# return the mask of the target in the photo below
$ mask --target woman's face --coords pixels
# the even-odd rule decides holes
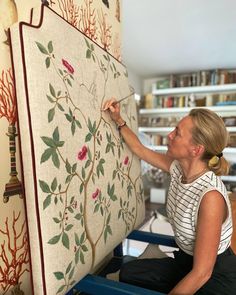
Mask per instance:
[[[186,116],[181,120],[172,132],[168,134],[168,149],[167,154],[175,159],[184,159],[191,158],[192,152],[195,146],[192,141],[192,135],[191,131],[194,126],[193,123],[192,119],[190,116]]]

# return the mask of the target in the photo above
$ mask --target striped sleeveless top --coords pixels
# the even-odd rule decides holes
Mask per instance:
[[[212,190],[216,190],[221,193],[225,200],[228,208],[227,218],[222,225],[221,237],[218,250],[218,254],[222,253],[230,246],[233,228],[232,227],[232,218],[231,207],[226,188],[220,177],[215,175],[212,171],[208,171],[190,184],[184,184],[181,182],[182,172],[179,162],[175,160],[171,163],[170,172],[171,178],[167,201],[167,214],[175,235],[176,242],[180,249],[190,255],[193,255],[195,241],[197,220],[198,216],[198,210],[202,199],[205,194],[206,193]]]

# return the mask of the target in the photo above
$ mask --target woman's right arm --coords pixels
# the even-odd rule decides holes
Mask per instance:
[[[159,153],[152,150],[144,146],[140,141],[136,135],[127,125],[123,125],[125,121],[124,121],[120,115],[120,108],[118,103],[116,103],[116,100],[112,99],[107,101],[106,101],[103,108],[104,111],[109,111],[110,115],[113,120],[117,125],[118,126],[123,126],[121,127],[120,128],[120,132],[125,142],[132,152],[138,156],[141,159],[155,167],[159,168],[165,171],[169,171],[170,166],[173,160],[173,159],[165,154]]]

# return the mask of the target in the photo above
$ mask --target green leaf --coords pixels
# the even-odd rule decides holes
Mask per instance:
[[[59,132],[58,127],[56,127],[53,133],[53,137],[54,141],[59,141]]]
[[[55,223],[58,223],[56,224],[60,223],[60,220],[58,218],[54,217],[53,219]]]
[[[68,159],[66,159],[66,164],[65,165],[67,173],[70,174],[71,172],[71,166],[68,161]]]
[[[52,85],[51,84],[50,82],[49,84],[49,88],[50,92],[53,97],[56,97],[56,94],[54,89]]]
[[[43,192],[47,193],[51,193],[50,189],[48,185],[45,181],[39,180],[39,183],[41,188]]]
[[[100,170],[103,176],[104,176],[104,169],[102,165],[100,165]]]
[[[96,121],[94,121],[94,123],[92,127],[92,134],[94,134],[96,130]]]
[[[97,164],[96,171],[98,177],[99,179],[100,173],[100,166],[98,165]]]
[[[71,261],[66,270],[66,274],[68,274],[71,269],[72,263]]]
[[[87,49],[86,54],[86,58],[89,59],[91,58],[92,52],[90,49]]]
[[[80,241],[77,233],[75,233],[75,242],[77,246],[80,246]]]
[[[71,181],[72,177],[72,175],[68,175],[66,178],[65,183],[69,183]]]
[[[108,234],[107,229],[105,227],[104,234],[104,240],[106,244]]]
[[[67,285],[62,285],[58,290],[56,294],[58,294],[62,292],[66,286]]]
[[[112,201],[116,201],[117,200],[117,196],[115,195],[111,195],[110,198]]]
[[[37,46],[41,52],[42,53],[48,55],[49,54],[47,50],[41,43],[37,42],[36,41]]]
[[[90,119],[88,119],[88,126],[90,133],[93,133],[93,127]]]
[[[52,148],[49,148],[45,150],[41,157],[41,159],[40,163],[42,163],[46,161],[51,157],[53,150]]]
[[[89,148],[88,149],[88,157],[92,162],[92,154]]]
[[[86,245],[82,245],[81,247],[83,251],[83,252],[87,252],[88,250],[87,246]]]
[[[48,99],[51,103],[54,103],[55,102],[53,98],[51,96],[47,95],[46,95]]]
[[[45,210],[51,203],[51,195],[48,195],[44,201],[43,204],[43,209]]]
[[[69,251],[69,238],[67,234],[67,233],[64,232],[62,236],[62,243],[66,249],[67,248]]]
[[[84,167],[82,169],[82,178],[85,179],[86,175]]]
[[[107,144],[106,148],[105,153],[109,153],[110,149],[111,145],[110,147],[110,144]]]
[[[91,160],[87,159],[89,160],[86,161],[85,168],[88,168],[91,163]]]
[[[95,208],[94,209],[94,213],[95,213],[99,210],[100,206],[100,204],[96,204]]]
[[[80,260],[82,264],[85,264],[84,255],[82,251],[80,253]]]
[[[72,121],[71,126],[71,130],[73,136],[75,134],[76,124],[75,126],[75,121]]]
[[[114,190],[115,188],[114,184],[113,184],[110,190],[110,195],[113,195],[114,194]]]
[[[72,207],[68,207],[68,211],[71,213],[75,212],[74,211]]]
[[[55,150],[52,154],[52,160],[55,167],[59,169],[60,165],[60,161],[58,156]]]
[[[74,218],[77,218],[75,219],[80,220],[82,216],[81,213],[79,213],[75,215]]]
[[[107,225],[107,232],[112,235],[112,231],[110,225]]]
[[[72,173],[75,173],[77,168],[77,163],[75,163],[72,167]]]
[[[86,142],[90,141],[92,137],[92,135],[93,134],[89,133],[86,135],[85,142]]]
[[[69,79],[65,80],[67,81],[68,85],[72,87],[72,84],[70,80]]]
[[[54,274],[57,280],[61,280],[64,279],[64,274],[61,272],[54,272]]]
[[[57,181],[56,176],[53,180],[52,184],[51,185],[51,190],[54,192],[56,190],[57,186]]]
[[[115,169],[113,172],[112,180],[114,180],[116,176],[117,172]]]
[[[85,240],[85,232],[83,232],[80,238],[80,244],[82,244]]]
[[[64,110],[64,109],[61,104],[57,103],[57,106],[59,110],[63,112]]]
[[[49,53],[52,53],[53,52],[53,48],[52,41],[49,41],[48,45],[48,49]]]
[[[75,263],[77,264],[79,261],[79,255],[80,251],[78,251],[80,250],[76,251],[75,256]]]
[[[64,145],[65,141],[59,141],[54,144],[58,147],[62,147]]]
[[[55,108],[53,108],[49,110],[48,113],[48,123],[50,123],[53,119],[55,115]]]
[[[46,145],[52,148],[55,148],[56,146],[53,139],[52,139],[48,137],[42,136],[41,138]]]
[[[110,212],[107,218],[106,223],[107,224],[109,224],[111,216],[111,214]]]
[[[51,67],[50,66],[50,57],[47,57],[45,60],[46,69],[47,68]]]
[[[87,39],[85,38],[84,37],[87,47],[90,48],[90,45]]]
[[[57,235],[52,238],[47,242],[50,244],[54,244],[58,243],[59,239],[60,241],[61,234]]]
[[[66,226],[65,230],[68,231],[72,228],[74,227],[72,226],[74,225],[70,224]]]
[[[70,273],[68,279],[68,280],[72,280],[71,279],[73,276],[75,268],[73,266],[73,268]]]
[[[80,193],[82,193],[84,186],[83,182],[82,184],[81,182],[80,189]]]
[[[70,122],[74,121],[73,120],[72,116],[68,115],[70,114],[65,114],[66,119]]]
[[[75,120],[77,126],[81,129],[82,127],[81,123],[77,120]]]

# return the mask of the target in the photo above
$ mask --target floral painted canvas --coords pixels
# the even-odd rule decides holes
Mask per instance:
[[[125,67],[100,47],[50,9],[42,5],[38,26],[21,22],[11,28],[11,42],[16,88],[24,188],[28,224],[34,294],[64,294],[85,275],[90,272],[135,228],[144,220],[144,200],[140,169],[140,160],[130,152],[107,112],[102,112],[102,106],[105,100],[111,97],[120,98],[129,97],[121,103],[122,116],[133,130],[137,133],[137,114],[132,88],[129,84],[127,71]]]

